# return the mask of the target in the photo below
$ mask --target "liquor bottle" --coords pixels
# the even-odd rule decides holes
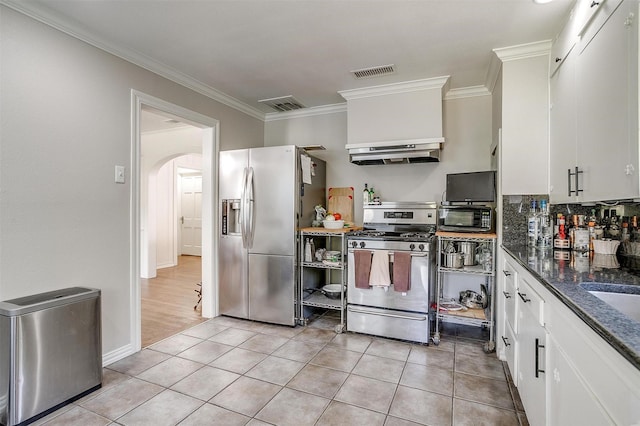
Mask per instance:
[[[527,220],[528,235],[527,240],[529,246],[534,247],[536,246],[539,234],[539,217],[536,210],[536,199],[531,200],[531,205]]]
[[[369,190],[369,203],[372,204],[374,203],[375,192],[373,187],[372,186]]]
[[[567,231],[566,220],[562,213],[557,213],[556,230],[554,237],[554,249],[567,249],[571,248],[569,236]]]
[[[623,220],[622,224],[621,237],[620,239],[622,243],[630,240],[629,224],[627,220]]]
[[[363,193],[363,205],[368,205],[369,203],[369,198],[370,194],[367,183],[365,183]]]
[[[537,246],[541,248],[548,248],[552,246],[553,238],[553,227],[550,216],[548,210],[547,200],[542,199],[540,202],[540,210],[538,214],[539,218],[539,233],[537,242]]]

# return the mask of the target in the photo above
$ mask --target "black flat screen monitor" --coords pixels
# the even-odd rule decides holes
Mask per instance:
[[[470,204],[476,202],[495,202],[496,196],[496,175],[495,171],[483,171],[478,172],[447,174],[446,179],[446,201],[451,202],[464,202]]]

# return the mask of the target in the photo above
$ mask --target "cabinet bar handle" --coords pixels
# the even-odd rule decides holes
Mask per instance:
[[[503,293],[506,299],[512,298],[511,297],[510,293],[506,292],[507,291],[503,291]]]
[[[535,341],[535,377],[537,378],[539,377],[539,373],[545,373],[545,370],[540,369],[539,366],[539,349],[541,348],[545,348],[545,346],[540,344],[538,338],[536,338]]]
[[[576,166],[575,169],[575,191],[576,195],[579,195],[580,192],[583,192],[583,190],[579,188],[579,174],[583,173],[583,172],[579,170],[578,166]]]
[[[504,336],[502,336],[502,339],[505,345],[505,347],[508,347],[512,345],[508,342],[508,338],[507,338]]]
[[[560,62],[561,60],[562,62],[562,59],[558,57],[556,57],[555,60],[556,63]]]
[[[518,292],[518,294],[525,304],[526,303],[531,301],[531,299],[526,298],[526,294],[521,294],[523,293]]]
[[[601,3],[599,2],[593,1],[590,6],[590,8],[592,8],[599,5]]]
[[[503,270],[504,275],[507,276],[507,277],[512,275],[510,271],[506,270]]]
[[[568,196],[571,196],[574,192],[576,196],[581,192],[583,192],[583,190],[579,188],[579,174],[583,174],[583,171],[579,170],[578,166],[576,166],[574,172],[571,171],[571,169],[568,169]],[[575,178],[575,190],[572,190],[571,180],[572,176]]]

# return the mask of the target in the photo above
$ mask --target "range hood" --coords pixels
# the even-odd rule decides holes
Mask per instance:
[[[449,76],[411,81],[342,91],[338,92],[347,100],[347,149],[352,163],[361,165],[431,163],[440,161],[440,153],[444,144],[442,112],[444,94],[447,90]]]
[[[438,162],[440,158],[441,143],[444,142],[444,138],[432,138],[430,139],[405,140],[350,144],[345,146],[349,153],[351,163],[359,165],[405,164]]]

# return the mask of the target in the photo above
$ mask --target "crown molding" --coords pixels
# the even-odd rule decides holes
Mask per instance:
[[[337,92],[348,101],[349,100],[401,93],[412,92],[419,90],[436,89],[444,89],[448,82],[449,75],[433,78],[416,80],[362,88],[339,91]]]
[[[265,113],[224,93],[162,63],[154,60],[135,51],[111,44],[104,40],[93,36],[57,15],[40,9],[37,4],[12,0],[0,0],[1,4],[40,22],[82,41],[172,81],[257,119],[264,121]]]
[[[502,65],[502,61],[498,57],[496,53],[492,54],[489,66],[485,80],[485,86],[491,94],[493,92],[498,80]]]
[[[546,55],[548,55],[551,49],[552,44],[552,40],[546,40],[542,41],[524,44],[501,48],[492,49],[503,63],[504,62]]]
[[[492,93],[483,85],[479,85],[477,86],[473,86],[451,89],[447,92],[444,98],[445,101],[466,98],[484,96],[488,96]]]
[[[347,103],[341,103],[339,104],[333,104],[315,107],[305,108],[297,110],[282,112],[266,113],[264,121],[267,122],[297,118],[331,114],[336,113],[343,113],[347,112]]]

